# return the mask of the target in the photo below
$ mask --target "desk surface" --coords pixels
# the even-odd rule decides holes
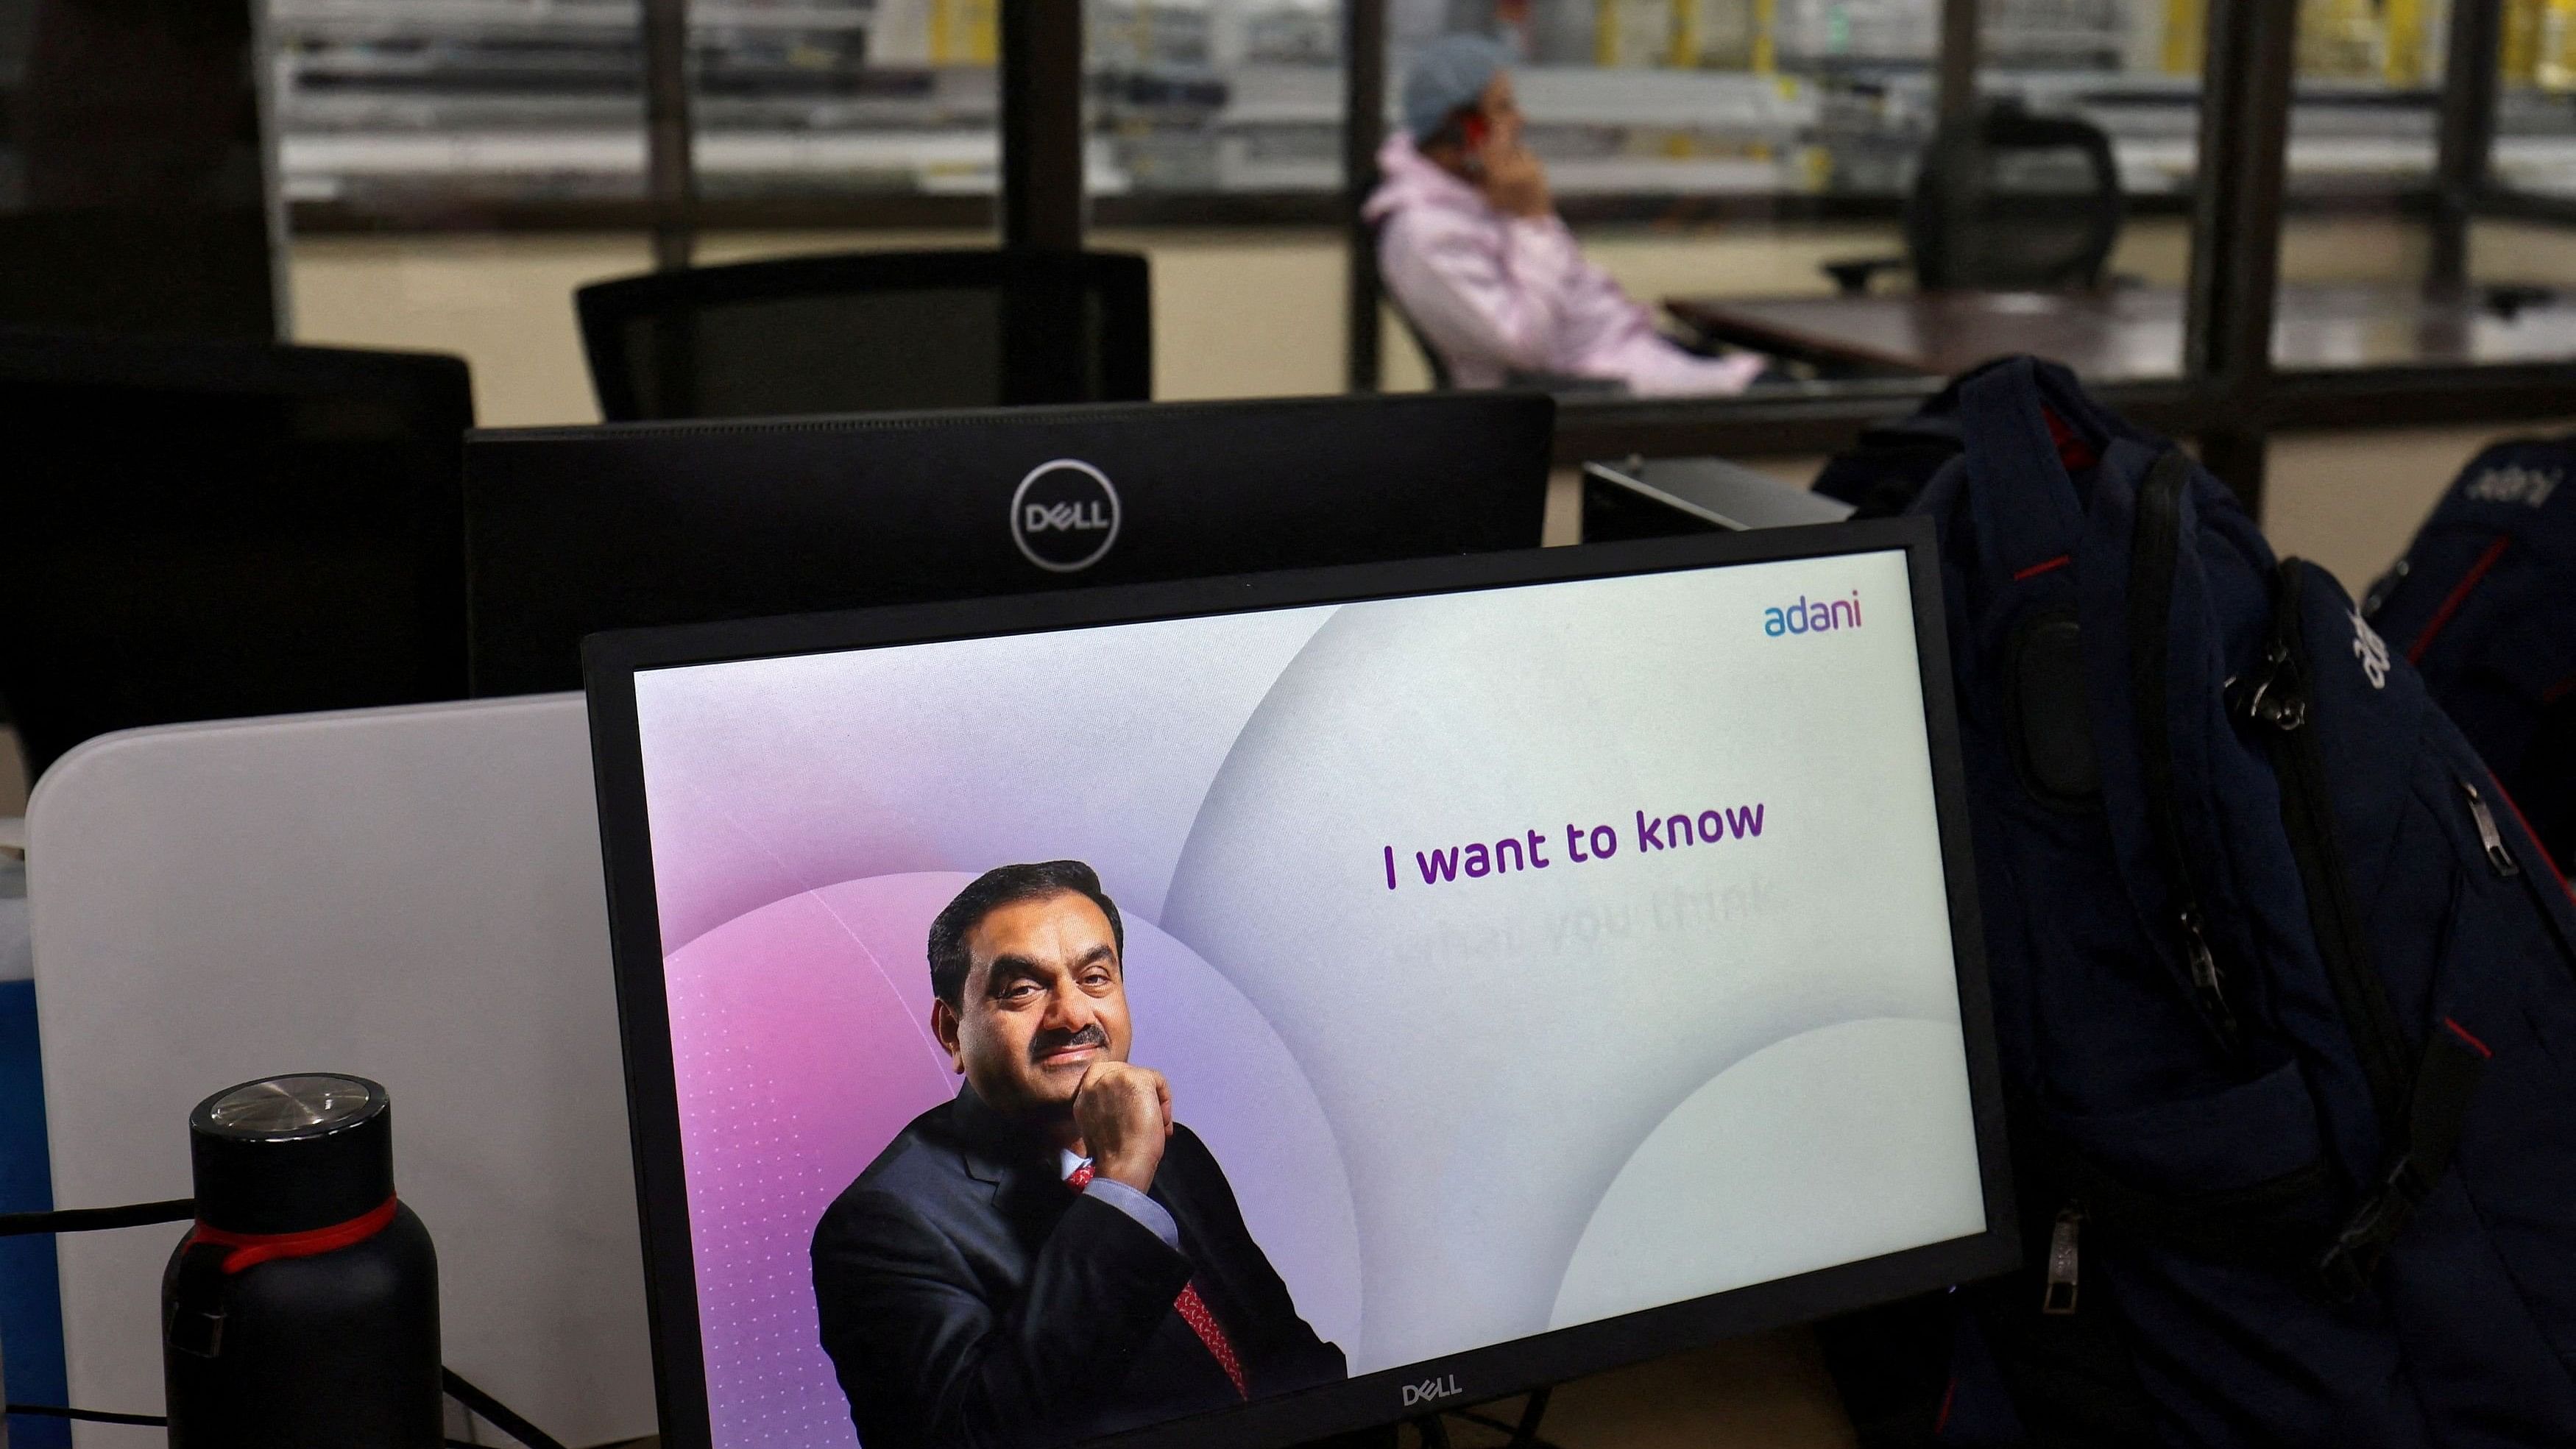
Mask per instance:
[[[1675,297],[1665,303],[1674,316],[1720,340],[1812,362],[1873,370],[1950,375],[1997,356],[2026,351],[2062,361],[2092,382],[2179,376],[2183,329],[2183,293],[2172,288],[2124,287],[2096,293],[1953,292],[1781,297]],[[2561,297],[2509,313],[2488,304],[2484,293],[2430,297],[2412,286],[2288,285],[2281,289],[2274,333],[2275,366],[2296,369],[2412,364],[2484,364],[2576,358],[2576,299]]]

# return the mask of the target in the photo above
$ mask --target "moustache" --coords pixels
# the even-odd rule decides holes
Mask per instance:
[[[1095,1023],[1073,1031],[1042,1033],[1033,1039],[1030,1054],[1032,1062],[1037,1062],[1056,1052],[1078,1047],[1106,1048],[1107,1042],[1105,1031]]]

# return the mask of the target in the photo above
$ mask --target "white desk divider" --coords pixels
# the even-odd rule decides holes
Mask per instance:
[[[642,1274],[584,705],[571,695],[139,729],[86,743],[47,772],[30,805],[28,879],[55,1198],[58,1207],[113,1205],[189,1194],[186,1113],[205,1095],[246,1079],[312,1068],[379,1079],[392,1094],[398,1192],[425,1220],[438,1246],[445,1361],[569,1445],[602,1444],[655,1430]],[[59,1240],[70,1392],[81,1407],[157,1413],[163,1401],[157,1314],[161,1268],[183,1229],[174,1225],[67,1236]],[[128,1445],[139,1431],[81,1426],[83,1445]]]

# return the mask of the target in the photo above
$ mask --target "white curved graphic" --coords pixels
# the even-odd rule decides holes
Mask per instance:
[[[1666,1301],[1682,1300],[1982,1231],[1985,1221],[1978,1181],[1950,1166],[1974,1155],[1973,1121],[1965,1082],[1944,1067],[1958,1059],[1959,1033],[1941,1022],[1872,1017],[1824,1027],[1778,1041],[1722,1072],[1667,1115],[1625,1163],[1591,1214],[1556,1292],[1548,1327],[1571,1326],[1635,1310],[1644,1284]]]
[[[870,650],[648,672],[635,681],[657,894],[666,951],[767,902],[843,880],[919,870],[982,870],[1003,861],[1077,857],[1092,864],[1119,903],[1158,920],[1174,863],[1209,785],[1247,717],[1330,610],[1284,610],[1231,620],[1220,651],[1184,622],[1085,632],[1077,646],[1061,635],[1031,634],[958,642],[933,651]]]
[[[1658,1123],[1717,1074],[1775,1041],[1860,1016],[1912,1017],[1951,1036],[1950,1079],[1964,1096],[1947,911],[1901,568],[1845,573],[1871,593],[1871,627],[1765,647],[1759,631],[1765,592],[1845,590],[1811,563],[1735,570],[1742,596],[1713,604],[1744,619],[1749,648],[1712,651],[1708,581],[1666,575],[1603,582],[1603,616],[1676,627],[1589,628],[1545,590],[1446,598],[1437,630],[1410,601],[1345,605],[1283,670],[1218,771],[1174,873],[1162,924],[1220,966],[1272,1022],[1314,1082],[1342,1145],[1356,1197],[1369,1302],[1354,1371],[1409,1363],[1546,1329],[1565,1270],[1603,1194]],[[1652,849],[1637,838],[1645,815],[1750,819],[1759,804],[1760,832]],[[1426,880],[1426,855],[1475,842],[1497,861],[1515,838],[1523,868]],[[1579,863],[1569,828],[1616,843],[1616,857]],[[1948,1176],[1975,1190],[1974,1145],[1963,1140]],[[1632,1307],[1674,1300],[1651,1279],[1633,1285]],[[1952,1235],[1930,1222],[1918,1242]]]

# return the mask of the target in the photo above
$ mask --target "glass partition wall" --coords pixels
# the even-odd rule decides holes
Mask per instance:
[[[1733,400],[1568,399],[1566,456],[1644,449],[1807,451],[1830,447],[1976,357],[2021,348],[2063,357],[2150,422],[2216,443],[2210,457],[2251,492],[2267,430],[2357,420],[2551,417],[2570,378],[2552,307],[2575,265],[2576,29],[2569,0],[1083,0],[1079,37],[1027,62],[1080,100],[1079,144],[1046,151],[1095,237],[1154,257],[1160,395],[1430,385],[1429,369],[1378,297],[1356,216],[1409,54],[1429,38],[1464,29],[1495,35],[1516,55],[1532,145],[1586,254],[1688,340],[1755,347],[1787,360],[1786,379]],[[623,230],[674,223],[651,195],[639,0],[272,0],[273,88],[286,191],[304,231]],[[1047,0],[647,0],[660,11],[684,8],[694,196],[678,223],[709,232],[709,259],[848,245],[986,244],[1014,170],[1000,113],[1007,31]],[[2108,248],[2069,274],[1962,265],[1964,246],[1998,257],[2099,220]],[[2030,122],[2073,145],[2048,158],[2006,139],[1942,152],[1945,123],[1991,139]],[[1926,233],[1983,214],[1985,236],[1926,263]]]
[[[645,61],[638,0],[270,0],[286,194],[308,223],[356,225],[611,223],[646,195]],[[996,173],[995,5],[988,0],[702,0],[687,7],[696,190],[708,203],[763,202],[788,215],[801,203],[842,202],[831,216],[843,221],[893,197],[991,194]]]

